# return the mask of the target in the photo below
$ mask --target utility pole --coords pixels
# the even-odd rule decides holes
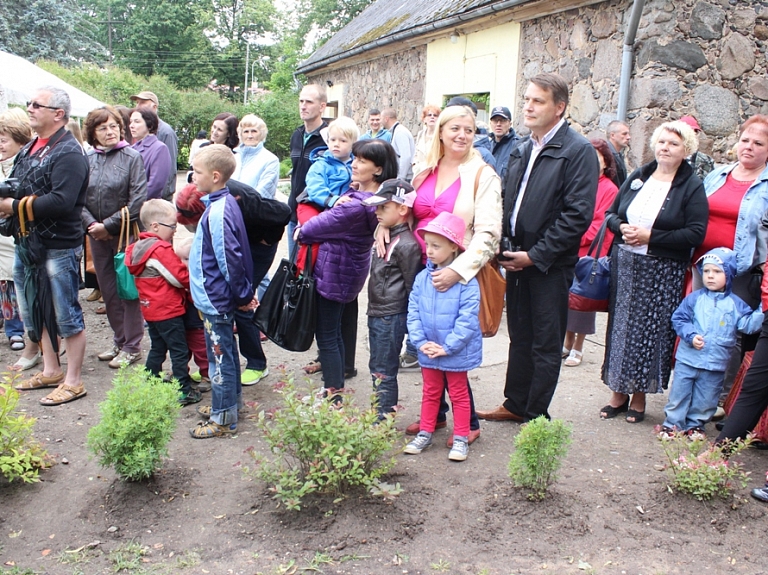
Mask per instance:
[[[245,105],[247,104],[248,84],[249,60],[249,50],[250,46],[248,42],[247,46],[247,50],[245,70],[244,96],[243,104]]]

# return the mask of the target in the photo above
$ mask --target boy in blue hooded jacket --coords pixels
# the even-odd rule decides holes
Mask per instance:
[[[673,383],[665,410],[666,418],[661,430],[661,436],[667,436],[676,431],[691,434],[704,434],[704,426],[715,413],[724,378],[725,370],[737,340],[737,331],[752,333],[760,331],[765,316],[760,309],[753,311],[743,300],[731,292],[732,280],[736,272],[736,256],[732,249],[724,248],[715,248],[700,258],[696,264],[702,275],[704,287],[692,293],[685,298],[672,316],[673,327],[681,340],[677,349]]]

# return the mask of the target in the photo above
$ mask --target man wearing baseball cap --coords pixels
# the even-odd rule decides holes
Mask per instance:
[[[708,174],[714,169],[715,165],[713,158],[698,150],[685,159],[693,169],[695,174],[703,181]],[[703,132],[696,118],[691,115],[685,115],[678,120],[691,127],[700,139]]]
[[[178,156],[178,140],[176,134],[169,124],[160,119],[157,132],[157,138],[168,147],[171,157],[171,164],[172,168],[165,186],[162,193],[162,198],[171,201],[176,189],[177,162]],[[158,98],[153,92],[147,91],[143,91],[129,98],[136,103],[135,108],[145,108],[150,109],[157,113],[159,104]]]
[[[511,125],[511,114],[509,108],[502,106],[496,106],[491,110],[490,123],[492,133],[489,137],[492,144],[492,151],[496,164],[496,170],[500,177],[503,186],[506,180],[507,167],[512,149],[519,139]]]

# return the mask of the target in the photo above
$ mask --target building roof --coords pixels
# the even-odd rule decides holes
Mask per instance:
[[[530,0],[377,0],[361,13],[298,66],[298,73],[308,73],[340,60],[346,59],[371,49],[440,30],[458,26],[467,21],[529,3]]]

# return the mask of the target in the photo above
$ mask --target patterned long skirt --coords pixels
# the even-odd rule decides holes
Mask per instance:
[[[628,250],[615,247],[612,254],[610,304],[606,340],[606,349],[602,372],[602,380],[612,391],[623,394],[644,393],[661,393],[668,385],[671,369],[672,354],[676,335],[671,325],[671,316],[681,301],[685,271],[688,263],[666,258],[636,254]]]

